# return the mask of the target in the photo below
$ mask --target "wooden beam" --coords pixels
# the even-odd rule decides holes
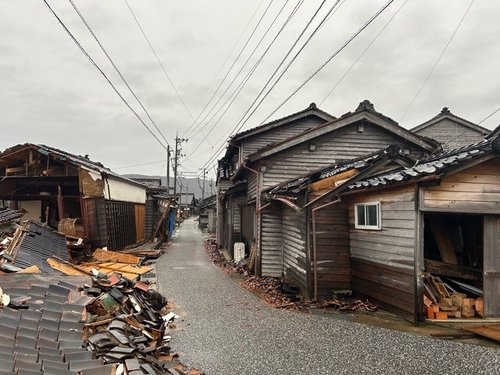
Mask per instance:
[[[468,280],[481,281],[483,276],[481,271],[477,269],[470,267],[461,266],[437,261],[428,259],[425,259],[425,266],[426,272],[436,275],[445,276],[454,278],[458,278]]]
[[[431,228],[438,246],[441,257],[443,262],[456,265],[457,261],[456,253],[450,236],[446,229],[442,219],[437,218],[429,215],[429,220]]]
[[[357,169],[353,168],[353,169],[348,170],[335,175],[313,183],[310,186],[311,191],[315,191],[325,189],[331,189],[338,186],[346,180],[352,177],[358,173]]]

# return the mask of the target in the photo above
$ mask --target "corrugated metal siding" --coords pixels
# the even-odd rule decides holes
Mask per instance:
[[[257,194],[256,192],[257,190],[257,178],[256,174],[252,172],[248,175],[247,180],[247,200],[255,199]]]
[[[232,203],[233,225],[233,234],[231,248],[233,248],[234,242],[240,242],[242,238],[242,215],[241,208],[246,200],[246,196],[240,196],[233,198]]]
[[[326,207],[316,212],[316,243],[318,286],[318,298],[332,298],[332,290],[351,289],[351,272],[350,261],[349,238],[348,211],[347,206],[338,204]],[[310,232],[312,237],[312,229]]]
[[[112,250],[119,250],[128,245],[136,243],[135,209],[135,204],[131,202],[105,201],[109,238],[109,245]]]
[[[305,215],[301,212],[297,212],[285,205],[282,210],[283,230],[283,272],[285,281],[300,288],[302,295],[307,296],[309,288],[308,273],[307,275],[308,263],[306,233],[306,222]]]
[[[154,225],[155,225],[155,216],[157,209],[156,200],[152,199],[148,199],[147,201],[146,199],[145,212],[145,235],[148,239],[152,237]]]
[[[283,261],[283,251],[282,224],[280,212],[277,208],[266,208],[261,212],[262,226],[262,240],[261,244],[262,264],[262,276],[282,277]]]
[[[443,120],[434,124],[430,125],[419,131],[415,131],[416,134],[434,139],[441,143],[444,149],[448,149],[449,150],[463,147],[480,141],[484,138],[484,134],[478,131],[461,124],[455,122],[450,119],[443,119]]]
[[[354,198],[349,201],[350,248],[352,260],[352,283],[353,289],[384,304],[405,312],[412,317],[415,312],[415,278],[414,274],[415,252],[415,228],[417,217],[415,209],[415,196],[414,187],[388,190],[382,193],[375,193],[366,192]],[[363,230],[354,228],[354,204],[363,202],[381,202],[382,230]]]
[[[298,120],[277,128],[258,134],[243,141],[242,148],[243,146],[243,155],[244,157],[253,153],[264,147],[302,133],[311,128],[325,123],[325,121],[311,116]]]
[[[270,187],[303,174],[307,173],[343,160],[348,160],[375,152],[391,144],[399,145],[401,148],[408,147],[407,143],[398,137],[376,126],[365,123],[363,133],[358,133],[356,124],[350,125],[335,132],[317,138],[306,144],[298,145],[282,152],[274,155],[265,160],[266,170],[263,181],[263,189]],[[315,151],[309,151],[309,144],[315,144]],[[413,151],[412,154],[418,154]]]

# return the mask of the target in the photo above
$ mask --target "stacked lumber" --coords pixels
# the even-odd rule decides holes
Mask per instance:
[[[466,294],[453,291],[438,277],[428,274],[424,278],[424,284],[425,292],[423,297],[423,301],[425,308],[425,314],[428,319],[446,320],[450,318],[473,318],[477,316],[483,317],[483,298],[469,298]]]

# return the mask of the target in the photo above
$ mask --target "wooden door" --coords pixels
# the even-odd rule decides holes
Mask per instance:
[[[484,313],[485,317],[500,317],[500,215],[492,215],[490,216],[485,216],[484,225],[484,309]]]

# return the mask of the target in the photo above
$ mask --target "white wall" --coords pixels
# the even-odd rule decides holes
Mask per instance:
[[[145,204],[146,200],[146,187],[142,187],[122,180],[116,179],[112,177],[108,177],[105,182],[104,193],[105,199]]]

